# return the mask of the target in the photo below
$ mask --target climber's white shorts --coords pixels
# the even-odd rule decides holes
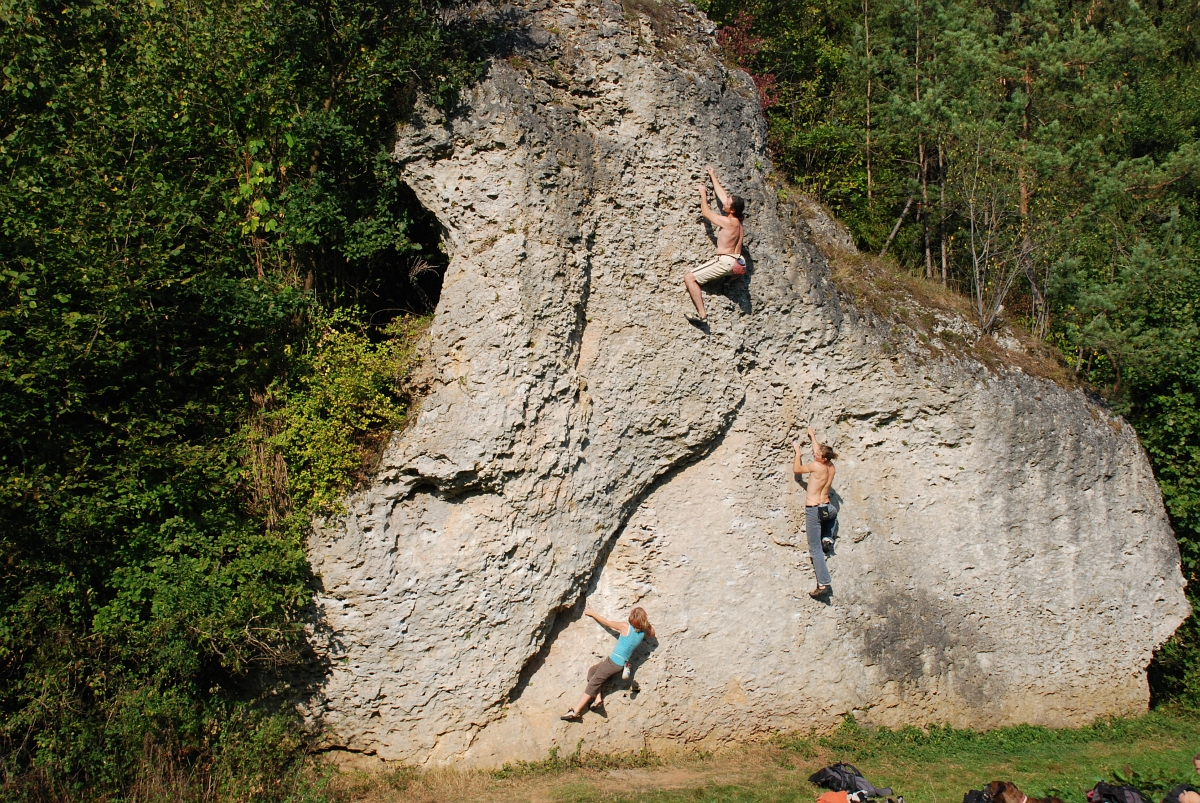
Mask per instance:
[[[702,265],[690,271],[699,284],[704,284],[731,275],[735,267],[739,264],[736,257],[726,254],[720,254]]]

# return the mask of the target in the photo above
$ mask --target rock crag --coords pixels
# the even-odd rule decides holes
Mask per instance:
[[[329,671],[307,707],[342,747],[412,763],[490,764],[543,757],[550,747],[620,750],[739,740],[782,730],[833,727],[846,712],[877,724],[945,722],[982,727],[1018,722],[1067,725],[1146,709],[1149,658],[1187,614],[1178,552],[1151,470],[1131,428],[1080,393],[1015,370],[992,370],[967,358],[928,359],[885,348],[878,328],[838,299],[813,230],[838,233],[831,220],[808,222],[770,185],[765,123],[750,78],[719,65],[710,22],[690,6],[665,0],[531,2],[519,6],[509,49],[448,119],[425,107],[400,127],[395,156],[410,187],[444,227],[451,260],[426,352],[429,390],[409,428],[393,437],[372,486],[350,499],[348,515],[317,530],[309,544]],[[709,334],[686,323],[682,273],[711,255],[714,241],[699,219],[695,187],[708,164],[747,202],[748,276],[711,289]],[[809,422],[839,451],[840,537],[831,564],[835,592],[828,605],[806,596],[814,582],[803,536],[803,491],[791,476],[791,443]],[[607,714],[568,725],[557,717],[581,692],[586,668],[609,652],[614,638],[581,615],[584,599],[611,616],[642,604],[658,631],[635,654],[635,678],[608,694]]]

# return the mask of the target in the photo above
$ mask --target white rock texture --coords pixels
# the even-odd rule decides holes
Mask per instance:
[[[321,588],[316,633],[328,670],[306,708],[340,746],[414,764],[490,765],[545,756],[550,747],[619,750],[741,740],[783,730],[833,727],[846,712],[877,724],[946,722],[981,727],[1020,722],[1066,725],[1145,710],[1149,657],[1186,616],[1178,552],[1151,470],[1131,428],[1080,393],[1013,370],[990,370],[966,358],[929,359],[884,347],[882,331],[839,300],[813,236],[846,240],[827,218],[810,225],[767,183],[766,126],[748,77],[718,64],[711,23],[688,5],[583,1],[519,4],[507,51],[449,119],[427,108],[401,127],[396,156],[408,184],[445,227],[450,263],[427,350],[428,391],[409,429],[393,437],[373,485],[349,500],[349,515],[316,531],[309,547]],[[711,334],[686,324],[682,273],[714,251],[699,217],[695,188],[709,164],[748,204],[749,276],[709,290]],[[835,490],[843,505],[829,604],[807,598],[814,581],[802,533],[804,493],[791,474],[791,443],[809,422],[841,452]],[[581,692],[587,667],[609,653],[614,638],[581,614],[585,599],[612,617],[644,605],[658,633],[635,654],[635,682],[613,682],[605,717],[589,713],[581,725],[557,720]]]

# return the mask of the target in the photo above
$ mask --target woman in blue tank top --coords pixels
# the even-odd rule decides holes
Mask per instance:
[[[637,607],[632,610],[627,623],[608,620],[600,615],[588,605],[584,613],[594,619],[602,625],[620,633],[617,643],[609,657],[590,667],[584,692],[576,706],[565,713],[560,718],[566,721],[579,721],[590,702],[593,709],[599,709],[603,706],[602,686],[605,681],[622,671],[634,651],[646,636],[654,637],[654,631],[643,608]]]

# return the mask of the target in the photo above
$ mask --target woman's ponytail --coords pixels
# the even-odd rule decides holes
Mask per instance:
[[[640,607],[635,607],[630,613],[628,621],[632,627],[650,637],[654,637],[654,630],[648,621],[647,615],[644,609]]]

